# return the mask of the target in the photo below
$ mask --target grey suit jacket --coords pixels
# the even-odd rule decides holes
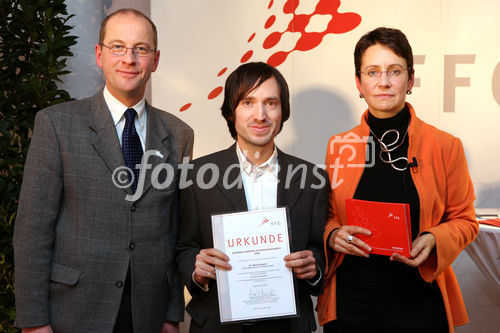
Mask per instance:
[[[189,178],[194,184],[181,190],[181,222],[179,234],[177,263],[180,277],[193,297],[186,309],[192,318],[190,332],[218,332],[231,333],[242,332],[242,324],[220,325],[216,283],[213,279],[209,284],[209,291],[205,292],[192,282],[192,276],[195,266],[196,255],[204,248],[213,248],[211,221],[211,214],[248,210],[243,187],[224,188],[224,182],[231,185],[241,176],[235,144],[228,149],[194,160],[194,167],[190,173]],[[312,251],[321,271],[324,271],[325,260],[322,237],[327,216],[329,186],[326,172],[320,168],[313,170],[315,165],[278,150],[278,163],[280,167],[278,175],[277,207],[288,206],[291,226],[291,252],[308,249]],[[297,294],[300,316],[283,322],[285,328],[276,331],[273,327],[273,332],[309,332],[316,329],[312,303],[310,295],[319,295],[324,287],[322,281],[313,288],[307,281],[297,279]],[[201,167],[208,163],[216,164],[221,172],[216,185],[208,189],[202,189],[196,183],[197,176],[204,174],[204,185],[210,182],[211,172],[198,173]],[[304,166],[306,171],[297,172],[290,177],[286,175],[299,166]],[[322,181],[324,186],[318,187]]]
[[[188,125],[172,115],[147,105],[148,113],[146,141],[146,150],[155,149],[161,153],[148,159],[152,166],[146,173],[144,191],[141,197],[133,203],[124,199],[130,190],[117,187],[113,181],[113,171],[125,164],[113,121],[102,94],[84,99],[56,105],[38,112],[26,164],[14,234],[16,313],[15,326],[30,327],[50,324],[56,332],[112,332],[120,304],[123,287],[129,263],[131,268],[132,313],[135,332],[159,332],[164,320],[180,321],[183,317],[183,296],[175,269],[174,251],[178,228],[178,165],[184,158],[192,155],[193,131]],[[160,189],[152,185],[151,178],[155,166],[160,183],[167,178],[167,169],[161,163],[170,164],[176,172],[170,186]]]

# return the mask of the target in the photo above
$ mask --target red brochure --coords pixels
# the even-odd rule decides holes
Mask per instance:
[[[373,235],[369,236],[358,234],[354,235],[372,247],[371,253],[390,256],[394,253],[399,253],[408,258],[411,248],[411,228],[409,204],[377,202],[353,199],[346,199],[346,207],[347,221],[348,225],[354,225],[363,227],[371,231]]]

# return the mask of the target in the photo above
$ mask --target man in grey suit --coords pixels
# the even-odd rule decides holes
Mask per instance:
[[[23,332],[139,332],[178,332],[178,323],[183,317],[183,294],[175,269],[174,251],[178,227],[178,165],[192,154],[193,132],[189,126],[174,116],[153,107],[146,102],[144,96],[147,81],[158,66],[160,53],[157,49],[156,26],[145,16],[136,10],[124,9],[110,15],[102,22],[99,43],[95,48],[97,65],[102,68],[106,83],[104,91],[85,99],[52,106],[38,113],[25,169],[14,236],[16,286],[16,326],[23,328]],[[130,170],[123,174],[126,165]]]
[[[237,142],[227,149],[194,160],[185,188],[181,183],[181,224],[179,234],[177,263],[181,278],[193,297],[186,309],[191,316],[190,332],[259,333],[299,333],[310,332],[316,328],[311,296],[320,294],[322,290],[322,273],[325,263],[322,236],[326,222],[329,186],[325,171],[308,162],[287,154],[276,148],[274,140],[290,113],[288,86],[281,73],[270,65],[260,62],[241,65],[227,78],[222,113],[226,120],[231,134]],[[211,223],[211,214],[272,208],[288,206],[291,232],[291,254],[285,257],[283,264],[292,269],[297,279],[297,289],[296,296],[300,317],[220,325],[215,268],[225,270],[231,269],[229,258],[222,252],[214,248]],[[206,172],[206,166],[217,167],[218,172]]]

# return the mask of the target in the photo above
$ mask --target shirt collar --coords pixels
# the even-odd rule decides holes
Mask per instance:
[[[270,170],[274,177],[278,178],[278,158],[277,149],[274,145],[274,150],[270,158],[260,165],[256,166],[247,160],[245,156],[241,150],[238,143],[236,145],[237,154],[240,164],[242,170],[248,175],[257,177],[263,174],[268,170]]]
[[[105,85],[103,93],[104,98],[107,105],[109,109],[115,125],[115,127],[118,123],[124,116],[125,111],[129,108],[113,96],[109,91]],[[145,101],[145,96],[137,104],[131,107],[138,113],[137,119],[141,125],[145,118],[146,117],[142,117],[146,114]]]

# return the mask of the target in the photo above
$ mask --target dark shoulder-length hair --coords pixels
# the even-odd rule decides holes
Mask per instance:
[[[362,57],[367,49],[371,46],[377,44],[390,48],[395,54],[405,59],[407,63],[409,76],[411,77],[413,70],[413,58],[412,49],[404,33],[397,29],[383,27],[379,27],[363,35],[357,43],[354,52],[354,59],[356,75],[360,80],[361,63]]]
[[[235,110],[241,100],[258,87],[269,78],[274,77],[278,84],[280,91],[281,117],[280,132],[284,122],[288,119],[290,114],[289,91],[286,81],[280,72],[272,66],[262,62],[252,62],[241,65],[234,71],[228,77],[225,84],[224,100],[221,107],[222,115],[226,120],[231,135],[234,139],[238,139],[235,127]]]

